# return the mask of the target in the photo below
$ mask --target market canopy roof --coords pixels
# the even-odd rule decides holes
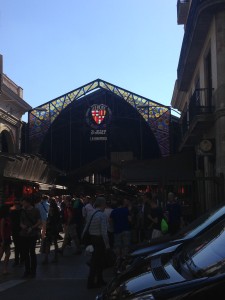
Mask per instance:
[[[76,122],[81,120],[82,126],[78,126],[81,128],[85,128],[83,120],[81,116],[87,113],[87,103],[98,104],[97,99],[93,96],[98,94],[98,98],[101,104],[102,102],[102,96],[104,100],[104,104],[107,104],[110,108],[114,116],[119,115],[124,119],[128,118],[127,112],[123,113],[118,105],[124,101],[126,103],[126,107],[130,107],[133,108],[132,113],[136,111],[140,122],[140,116],[149,127],[154,134],[160,148],[160,151],[163,156],[169,155],[169,130],[171,119],[171,111],[170,107],[159,103],[107,82],[100,79],[97,79],[84,85],[39,106],[30,110],[28,114],[29,120],[29,141],[30,151],[33,153],[42,153],[40,149],[47,144],[46,136],[49,131],[54,133],[54,129],[58,119],[63,119],[67,108],[68,115],[63,122],[64,127],[67,122]],[[113,95],[113,97],[106,97],[102,95]],[[76,114],[78,110],[82,109],[76,117]],[[116,102],[112,102],[115,97]],[[118,101],[119,97],[123,101]],[[58,133],[57,135],[57,144],[58,142]],[[72,135],[76,137],[76,133]],[[57,161],[53,164],[57,165]],[[54,137],[53,133],[52,140]],[[90,99],[92,98],[94,102]],[[54,127],[52,125],[54,122]]]

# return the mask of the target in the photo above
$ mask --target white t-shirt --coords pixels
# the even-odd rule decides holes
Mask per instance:
[[[92,203],[87,203],[82,209],[82,214],[86,221],[87,219],[87,218],[89,215],[90,214],[94,211],[94,209],[92,205],[90,204]]]

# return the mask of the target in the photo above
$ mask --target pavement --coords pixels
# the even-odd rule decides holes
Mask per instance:
[[[65,249],[63,257],[60,254],[58,263],[52,263],[50,262],[47,265],[42,265],[43,255],[39,251],[40,244],[37,244],[36,250],[38,262],[36,279],[21,279],[24,272],[24,266],[13,267],[14,256],[12,247],[9,268],[10,275],[0,275],[0,299],[3,300],[21,300],[19,299],[28,300],[71,300],[69,299],[78,300],[84,300],[95,299],[96,295],[100,293],[102,289],[100,288],[90,290],[86,288],[89,269],[87,262],[89,257],[85,255],[85,250],[79,255],[75,254],[75,248],[73,245]],[[104,271],[104,278],[108,283],[114,275],[113,272],[113,267]],[[50,257],[49,261],[53,258],[53,253],[50,253]],[[0,274],[2,270],[1,261],[0,266]],[[61,243],[59,240],[59,247]]]

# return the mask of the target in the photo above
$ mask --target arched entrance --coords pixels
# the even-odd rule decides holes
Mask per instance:
[[[0,152],[11,153],[15,152],[14,151],[13,136],[10,130],[10,129],[5,126],[2,127],[4,128],[0,128]]]
[[[169,155],[170,151],[169,144],[170,111],[169,107],[163,105],[98,79],[86,85],[36,108],[29,112],[29,137],[30,151],[35,154],[37,153],[44,157],[49,163],[54,165],[65,173],[71,172],[79,168],[102,158],[110,160],[112,153],[128,153],[130,159],[147,159],[158,158]],[[95,167],[98,168],[98,161]]]
[[[65,109],[60,114],[51,125],[40,147],[40,154],[49,162],[67,173],[100,158],[106,158],[110,160],[111,152],[130,152],[133,159],[143,159],[158,158],[162,156],[156,139],[149,126],[138,112],[128,103],[114,94],[103,90],[100,90],[78,101],[74,101]],[[111,116],[107,124],[104,119],[101,124],[96,124],[96,127],[91,127],[88,119],[93,117],[87,115],[91,107],[102,104],[110,110]]]

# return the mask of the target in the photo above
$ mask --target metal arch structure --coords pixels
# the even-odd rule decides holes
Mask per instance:
[[[155,136],[160,148],[162,156],[168,156],[170,153],[169,131],[171,115],[171,110],[169,106],[166,106],[114,85],[100,79],[98,79],[89,83],[67,93],[44,104],[33,109],[28,112],[29,139],[29,143],[31,145],[31,153],[39,153],[39,148],[44,138],[44,137],[51,125],[57,117],[68,105],[77,100],[96,90],[103,89],[111,92],[122,98],[138,111],[145,121],[150,127]]]

